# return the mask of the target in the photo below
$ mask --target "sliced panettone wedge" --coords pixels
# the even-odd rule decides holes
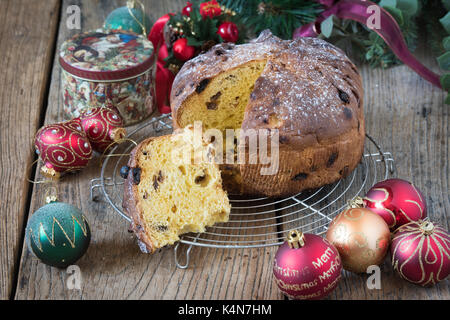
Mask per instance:
[[[226,193],[222,188],[222,180],[218,165],[214,161],[214,147],[203,140],[201,134],[197,140],[193,128],[190,126],[171,135],[147,139],[141,143],[132,151],[128,165],[122,171],[126,177],[123,206],[124,210],[132,219],[132,229],[138,237],[142,251],[150,253],[167,245],[171,245],[178,241],[181,234],[192,232],[204,232],[206,227],[221,222],[227,222],[231,207]]]

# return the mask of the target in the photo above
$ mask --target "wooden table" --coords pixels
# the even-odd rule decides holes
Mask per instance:
[[[141,254],[132,235],[127,232],[127,224],[104,201],[92,202],[89,197],[89,181],[99,176],[98,159],[93,161],[88,168],[77,174],[66,177],[57,185],[60,200],[78,206],[89,219],[93,235],[91,244],[85,256],[77,263],[82,272],[82,290],[67,290],[67,271],[46,266],[33,257],[24,244],[24,232],[26,221],[32,213],[44,204],[44,195],[48,186],[30,184],[27,179],[41,180],[38,170],[32,163],[36,159],[32,147],[33,136],[42,125],[63,120],[60,92],[60,68],[57,62],[58,48],[64,39],[79,31],[68,30],[66,24],[68,5],[79,5],[82,13],[82,30],[100,27],[108,13],[120,6],[124,5],[124,1],[89,0],[1,0],[0,5],[0,42],[1,54],[0,97],[2,112],[0,123],[0,182],[1,215],[0,222],[0,299],[25,299],[285,299],[277,289],[272,276],[271,266],[276,247],[232,250],[205,248],[193,248],[191,266],[186,270],[176,269],[171,249],[152,255]],[[445,94],[404,66],[383,70],[360,66],[364,82],[367,130],[385,149],[391,151],[396,159],[398,176],[414,182],[423,192],[427,199],[429,218],[450,230],[449,211],[449,107],[444,105]],[[367,275],[356,275],[347,272],[329,299],[450,299],[450,284],[448,280],[431,288],[420,288],[402,280],[393,273],[390,263],[387,258],[382,270],[382,290],[369,290],[366,286]],[[179,10],[184,6],[184,0],[168,1],[144,1],[152,22],[167,12]],[[422,60],[437,71],[437,66],[425,45],[415,53]]]

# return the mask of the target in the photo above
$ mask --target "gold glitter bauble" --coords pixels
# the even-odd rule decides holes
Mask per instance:
[[[330,224],[326,237],[338,250],[342,260],[344,268],[349,271],[360,273],[366,272],[369,266],[381,264],[386,256],[390,241],[390,233],[389,228],[385,221],[380,216],[365,208],[349,208],[337,216]]]

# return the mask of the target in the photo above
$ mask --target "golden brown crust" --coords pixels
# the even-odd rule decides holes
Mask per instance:
[[[133,231],[137,237],[139,242],[139,246],[144,253],[152,253],[156,251],[156,249],[151,240],[147,235],[143,226],[142,211],[138,205],[138,198],[137,185],[133,181],[132,169],[140,167],[136,156],[145,144],[146,145],[151,142],[154,138],[150,138],[145,140],[133,149],[130,155],[129,161],[127,165],[130,169],[124,184],[124,196],[122,206],[125,212],[131,219],[131,231]]]
[[[179,121],[186,99],[207,84],[210,79],[223,72],[255,60],[267,60],[266,67],[256,82],[245,112],[242,129],[278,129],[280,137],[280,171],[275,175],[262,177],[259,173],[261,165],[240,165],[244,193],[271,196],[291,195],[306,189],[315,188],[334,182],[347,175],[357,166],[363,153],[365,133],[362,80],[355,66],[341,50],[320,39],[302,38],[291,41],[285,41],[273,36],[268,32],[263,32],[257,40],[243,45],[219,44],[206,53],[195,58],[186,63],[176,77],[172,88],[171,101],[174,127],[179,128]],[[241,147],[245,147],[245,141],[241,141]]]

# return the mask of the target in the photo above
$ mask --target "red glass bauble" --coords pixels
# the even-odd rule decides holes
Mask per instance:
[[[234,23],[230,22],[223,22],[219,27],[217,32],[225,42],[233,42],[233,43],[237,41],[239,37],[239,34],[237,26]]]
[[[182,10],[182,15],[187,16],[189,17],[192,10],[192,3],[188,1],[186,4],[186,5]]]
[[[59,178],[62,173],[74,171],[84,168],[88,163],[92,156],[92,147],[81,127],[81,120],[77,118],[66,122],[55,124],[45,126],[38,131],[35,137],[35,143],[36,151],[44,163],[41,171],[45,176],[53,178]]]
[[[104,152],[111,144],[125,138],[126,132],[123,126],[123,120],[119,114],[108,107],[103,108],[92,108],[83,113],[80,117],[82,127],[86,134],[94,150],[100,152]]]
[[[319,236],[311,234],[303,234],[296,231],[291,231],[287,241],[277,250],[274,261],[273,271],[276,282],[280,290],[287,296],[293,299],[306,300],[313,300],[320,299],[326,296],[334,290],[341,276],[342,265],[338,251],[325,239]]]
[[[378,183],[373,186],[366,195],[364,199],[365,206],[382,217],[391,229],[391,230],[409,222],[416,221],[424,219],[427,215],[426,201],[421,192],[411,183],[407,181],[399,179],[390,179]]]
[[[186,43],[188,42],[186,38],[180,38],[174,42],[172,49],[174,54],[175,58],[182,61],[186,61],[190,59],[194,56],[195,52],[195,48],[196,47],[190,46]]]
[[[428,221],[421,221],[417,222],[411,222],[403,225],[396,230],[393,236],[391,251],[392,265],[402,278],[410,282],[423,286],[431,286],[445,279],[450,273],[450,234],[443,228]]]

